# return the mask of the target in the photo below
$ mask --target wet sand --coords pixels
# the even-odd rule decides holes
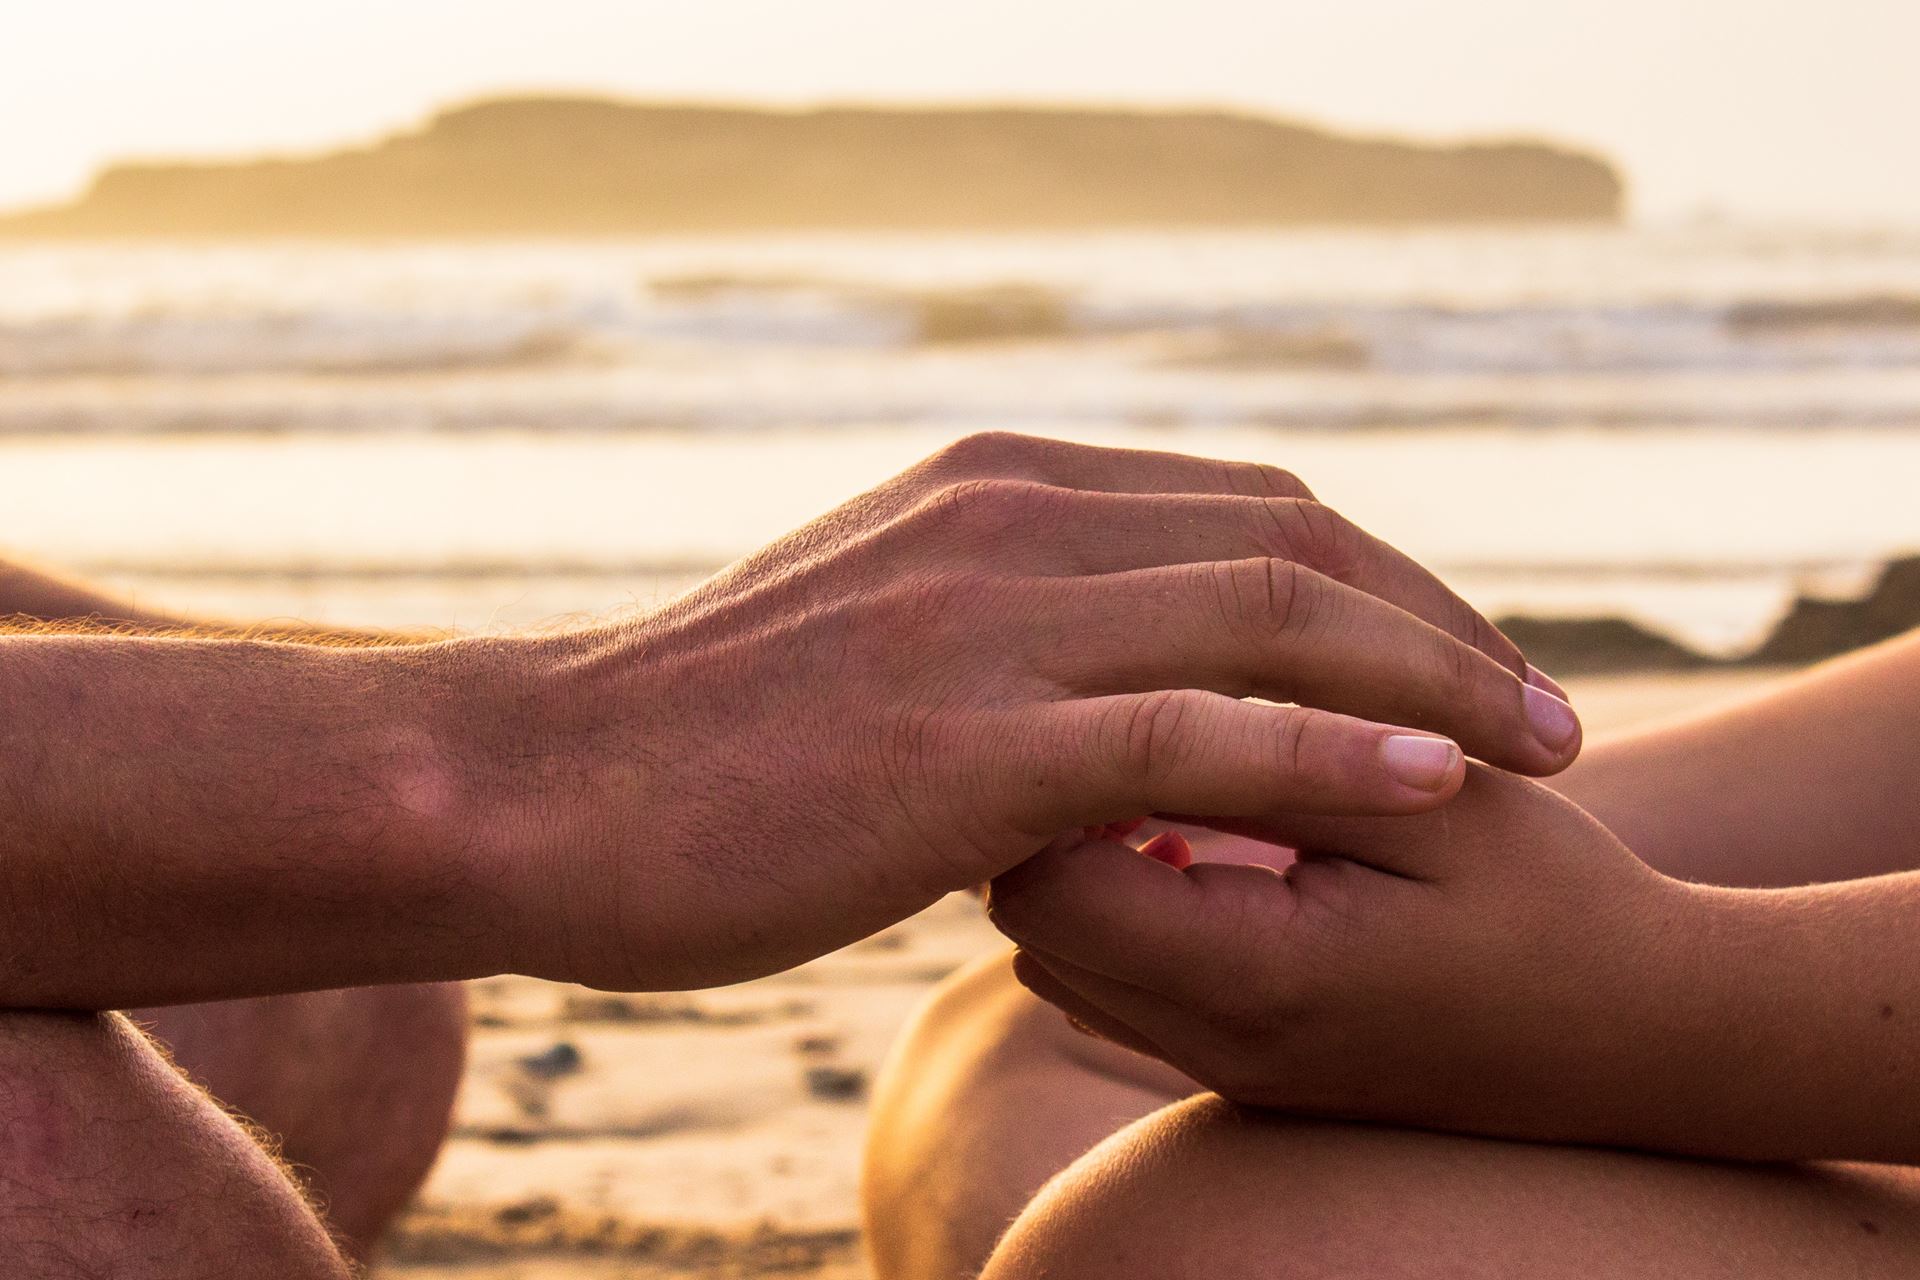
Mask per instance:
[[[874,938],[786,974],[726,989],[683,995],[608,995],[528,979],[502,978],[475,984],[473,1050],[451,1144],[374,1275],[415,1280],[658,1280],[668,1276],[852,1279],[864,1276],[858,1240],[857,1179],[868,1085],[899,1027],[934,983],[998,941],[973,899],[955,896]],[[1684,675],[1598,677],[1570,683],[1591,735],[1674,714],[1750,690],[1773,676],[1751,670]]]

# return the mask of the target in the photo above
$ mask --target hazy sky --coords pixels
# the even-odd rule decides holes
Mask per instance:
[[[0,11],[0,205],[67,195],[108,158],[316,147],[410,123],[446,100],[524,89],[770,101],[1011,99],[1228,105],[1429,136],[1539,133],[1599,147],[1625,164],[1642,214],[1720,211],[1856,221],[1920,220],[1920,4],[1913,0],[1369,0],[948,0],[332,0],[294,5],[270,0],[8,0]]]

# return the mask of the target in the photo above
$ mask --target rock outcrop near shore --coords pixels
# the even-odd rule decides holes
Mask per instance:
[[[1637,622],[1615,617],[1543,618],[1515,616],[1498,619],[1497,625],[1517,644],[1535,666],[1558,675],[1625,672],[1694,670],[1716,665],[1715,660]]]
[[[798,111],[625,103],[590,99],[512,99],[446,110],[417,131],[322,155],[234,162],[137,163],[114,166],[72,204],[0,217],[0,234],[47,236],[492,236],[827,229],[1004,230],[1133,226],[1248,226],[1317,223],[1383,224],[1618,219],[1624,202],[1622,177],[1602,158],[1540,143],[1511,141],[1442,145],[1343,135],[1295,123],[1226,113],[997,108],[901,109],[843,107]]]
[[[1560,675],[1647,671],[1681,671],[1720,667],[1801,665],[1826,659],[1885,640],[1920,626],[1920,555],[1889,561],[1867,594],[1853,600],[1799,596],[1762,642],[1749,653],[1730,658],[1705,655],[1640,624],[1619,618],[1502,618],[1498,624],[1541,668]]]
[[[1801,596],[1747,661],[1762,665],[1794,664],[1815,661],[1883,641],[1920,625],[1920,556],[1889,562],[1868,595],[1856,600],[1832,600]]]

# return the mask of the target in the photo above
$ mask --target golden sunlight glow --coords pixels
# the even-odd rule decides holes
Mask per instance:
[[[1640,214],[1724,213],[1870,221],[1920,218],[1920,81],[1911,70],[1920,39],[1920,8],[1906,0],[1833,0],[1819,6],[1751,0],[1348,0],[1344,3],[1274,4],[1259,0],[974,0],[964,5],[878,0],[342,0],[325,5],[263,5],[244,0],[108,0],[84,5],[10,5],[0,46],[0,117],[6,128],[0,207],[68,195],[110,158],[315,148],[409,124],[447,101],[530,88],[686,99],[942,101],[996,99],[1233,105],[1353,127],[1430,135],[1539,133],[1602,149],[1625,166]]]

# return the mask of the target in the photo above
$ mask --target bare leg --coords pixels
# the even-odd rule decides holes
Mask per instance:
[[[1057,1011],[1041,1003],[1013,979],[1006,951],[969,966],[945,981],[904,1032],[877,1084],[862,1181],[865,1235],[877,1280],[972,1280],[1010,1223],[1049,1178],[1118,1129],[1197,1089],[1187,1078],[1158,1063],[1073,1031]]]
[[[1252,1116],[1224,1106],[1169,1069],[1070,1030],[1062,1017],[1017,986],[1003,953],[950,978],[907,1031],[878,1087],[863,1193],[877,1280],[973,1280],[990,1260],[985,1280],[1150,1277],[1154,1280],[1331,1277],[1670,1277],[1681,1279],[1920,1275],[1920,1171],[1868,1166],[1748,1167]]]
[[[364,988],[146,1010],[135,1015],[168,1050],[185,1073],[274,1138],[351,1256],[364,1260],[380,1235],[423,1182],[445,1139],[464,1061],[466,1026],[465,991],[456,984]]]
[[[236,1121],[188,1083],[119,1015],[0,1012],[0,1271],[37,1280],[229,1280],[233,1277],[272,1276],[283,1280],[346,1280],[352,1270],[292,1181]]]
[[[1683,1277],[1687,1280],[1770,1280],[1789,1277],[1910,1277],[1920,1272],[1920,1171],[1882,1166],[1730,1166],[1598,1150],[1502,1143],[1464,1137],[1254,1116],[1210,1096],[1184,1101],[1133,1125],[1075,1163],[1031,1203],[994,1254],[981,1280],[1063,1280],[1141,1276],[1164,1280],[1267,1280],[1493,1278]]]

